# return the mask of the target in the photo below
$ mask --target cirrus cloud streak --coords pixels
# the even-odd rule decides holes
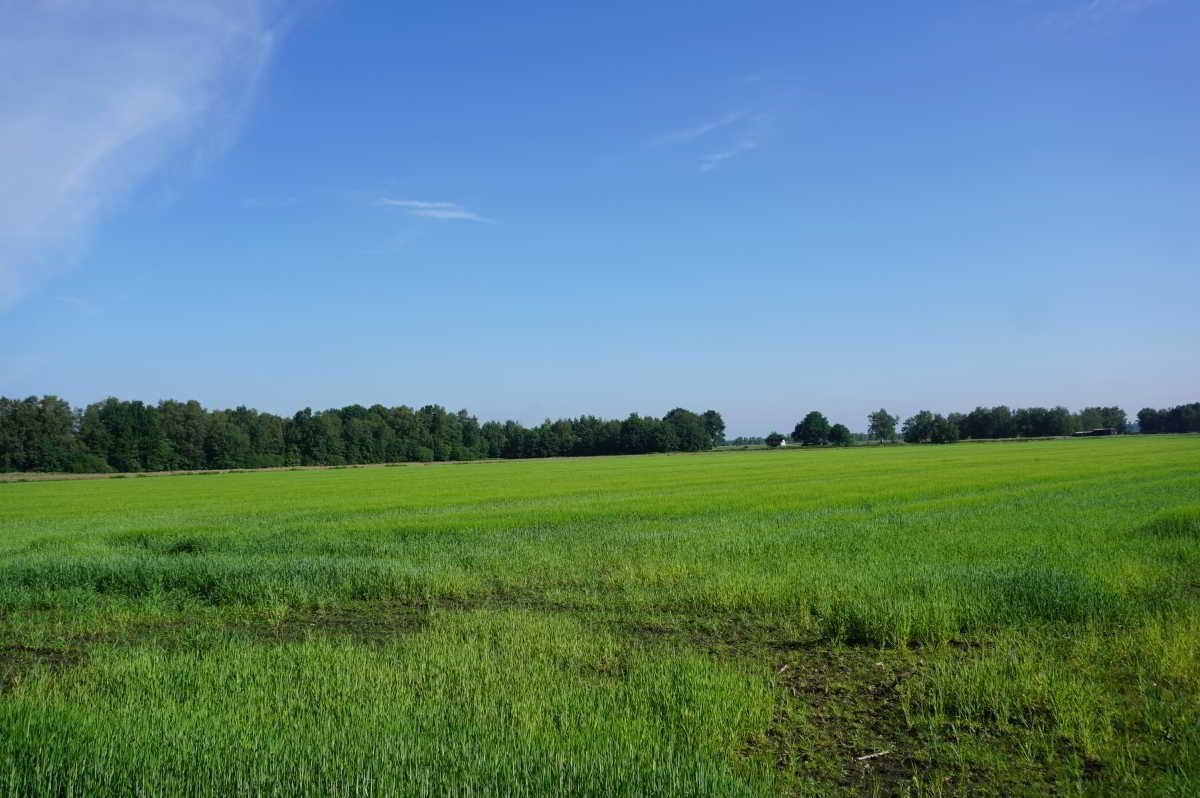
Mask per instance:
[[[384,198],[379,201],[380,205],[403,208],[411,216],[444,220],[461,220],[495,224],[495,220],[469,210],[454,202],[407,200],[401,200]]]

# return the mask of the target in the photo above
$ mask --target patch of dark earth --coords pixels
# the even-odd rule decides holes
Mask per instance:
[[[244,629],[256,638],[277,642],[290,642],[302,640],[314,635],[329,634],[345,635],[361,643],[381,644],[400,635],[424,630],[430,626],[430,613],[426,608],[407,605],[373,607],[368,611],[352,608],[340,608],[289,613],[285,618],[274,622],[253,622],[245,625]]]
[[[816,641],[790,652],[774,656],[774,685],[781,697],[764,746],[780,768],[801,783],[835,786],[840,795],[903,796],[912,794],[915,780],[928,789],[936,782],[943,794],[993,796],[1041,796],[1073,793],[1079,787],[1075,779],[1061,764],[1080,754],[1063,747],[1057,762],[1034,768],[1020,767],[1021,731],[979,727],[970,732],[958,731],[958,740],[907,721],[900,691],[912,681],[918,688],[930,665],[922,651],[827,645]],[[1012,766],[967,763],[950,743],[971,743],[992,753],[990,760]],[[945,648],[933,655],[960,658],[971,655],[973,645]],[[1084,778],[1101,778],[1102,764],[1084,760]]]
[[[0,645],[0,695],[9,692],[37,668],[48,668],[54,672],[61,672],[83,660],[84,652],[72,649],[59,649],[18,645]]]

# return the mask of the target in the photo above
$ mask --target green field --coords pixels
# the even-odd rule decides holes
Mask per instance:
[[[1200,436],[1150,436],[1027,443],[772,451],[0,484],[0,795],[460,795],[464,796],[1197,795],[1200,778]]]

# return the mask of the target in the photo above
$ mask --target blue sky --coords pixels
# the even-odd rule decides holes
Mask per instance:
[[[484,419],[663,413],[676,405],[723,412],[731,435],[787,430],[810,408],[859,430],[869,409],[963,411],[980,404],[1165,406],[1200,399],[1200,94],[1200,3],[1183,0],[1033,0],[858,4],[773,2],[433,4],[334,1],[286,7],[250,0],[152,4],[115,1],[0,4],[0,232],[0,396],[54,393],[80,405],[111,395],[155,401],[169,397],[283,412],[356,403],[464,406]]]

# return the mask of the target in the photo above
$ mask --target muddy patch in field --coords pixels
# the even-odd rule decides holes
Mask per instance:
[[[342,635],[363,643],[381,643],[401,635],[422,631],[430,626],[430,613],[427,607],[408,604],[376,604],[368,606],[290,611],[283,619],[271,621],[251,621],[237,626],[240,630],[258,639],[270,642],[292,642],[320,635]]]
[[[902,794],[914,775],[930,765],[923,736],[907,724],[900,702],[899,685],[919,672],[924,664],[911,653],[850,647],[833,647],[816,642],[787,652],[774,652],[772,680],[782,699],[768,734],[768,746],[777,766],[802,781],[836,784],[851,794],[889,795]]]
[[[1063,742],[1054,763],[1018,764],[1023,740],[1020,729],[976,726],[949,731],[907,714],[904,692],[922,691],[935,662],[962,661],[993,654],[987,641],[957,640],[944,645],[901,649],[831,644],[821,640],[801,641],[776,639],[758,649],[758,661],[769,664],[778,705],[765,737],[747,745],[746,755],[770,758],[795,786],[797,794],[905,796],[921,792],[1005,796],[1037,796],[1061,793],[1075,778],[1063,770],[1063,762],[1079,754]],[[1084,779],[1096,779],[1102,765],[1088,761]],[[976,752],[964,759],[964,751]]]
[[[563,602],[549,600],[536,593],[507,592],[471,598],[445,596],[403,601],[374,601],[326,608],[292,609],[279,620],[254,620],[241,625],[244,630],[261,639],[288,642],[316,634],[343,634],[362,642],[382,642],[398,635],[421,631],[430,627],[432,617],[438,613],[517,608],[550,613],[586,613],[586,608]]]
[[[995,655],[987,642],[954,641],[945,646],[905,649],[882,649],[860,646],[833,646],[817,641],[796,650],[772,653],[773,682],[780,700],[760,754],[771,755],[777,766],[798,784],[817,789],[817,794],[904,796],[918,793],[1005,796],[1038,796],[1065,793],[1081,779],[1089,781],[1102,777],[1103,763],[1088,759],[1065,740],[1057,740],[1053,757],[1033,763],[1021,755],[1029,730],[1001,724],[931,723],[929,718],[906,712],[905,693],[923,693],[937,665]],[[1070,773],[1069,761],[1082,762],[1082,772]]]
[[[59,649],[18,645],[1,645],[0,650],[0,695],[10,691],[23,681],[30,673],[39,668],[47,668],[54,672],[60,672],[80,663],[84,656],[83,652],[69,649]]]

